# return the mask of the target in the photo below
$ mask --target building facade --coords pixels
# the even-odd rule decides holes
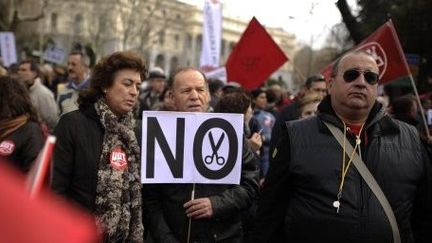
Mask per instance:
[[[202,9],[176,0],[49,0],[45,12],[45,17],[37,22],[36,30],[55,46],[63,50],[67,53],[79,44],[83,46],[89,46],[97,53],[99,57],[120,50],[133,50],[143,54],[150,68],[158,66],[164,69],[167,75],[179,66],[198,66],[200,57],[202,41]],[[221,65],[223,65],[250,21],[228,16],[223,16],[221,48]],[[289,58],[293,57],[298,47],[295,36],[279,28],[265,28]],[[293,69],[291,64],[287,62],[272,75],[272,79],[283,80],[287,86],[288,90],[292,90],[292,75]]]

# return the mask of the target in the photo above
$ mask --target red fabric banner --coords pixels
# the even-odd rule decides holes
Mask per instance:
[[[46,190],[39,191],[37,197],[31,198],[27,189],[25,178],[17,171],[7,165],[6,162],[0,159],[0,191],[2,195],[0,202],[0,242],[21,242],[44,243],[51,242],[74,243],[89,243],[100,242],[101,238],[98,233],[95,221],[92,217],[73,207],[60,198]]]
[[[375,59],[379,68],[380,79],[379,83],[384,84],[410,75],[410,73],[397,33],[391,20],[389,20],[366,39],[351,50],[363,50],[371,54]],[[328,80],[331,74],[332,64],[331,63],[320,71],[326,78]]]
[[[239,83],[246,89],[253,89],[258,87],[263,84],[270,75],[278,68],[285,63],[288,59],[284,53],[254,16],[231,53],[226,63],[226,67],[228,79],[227,81],[234,81]]]

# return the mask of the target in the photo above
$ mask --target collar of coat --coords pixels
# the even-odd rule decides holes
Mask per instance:
[[[368,135],[377,136],[383,135],[396,134],[400,132],[399,128],[395,121],[387,114],[385,107],[380,103],[376,101],[370,112],[364,128],[368,133]],[[331,105],[331,96],[327,95],[318,106],[318,118],[323,121],[327,121],[340,128],[343,129],[343,124],[339,117],[336,114]],[[320,122],[320,131],[330,132],[327,128],[323,122]]]

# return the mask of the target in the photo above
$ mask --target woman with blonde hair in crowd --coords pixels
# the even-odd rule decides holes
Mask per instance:
[[[299,119],[302,119],[310,117],[316,115],[317,110],[319,104],[323,98],[321,94],[314,92],[309,92],[304,96],[300,99],[299,106]]]

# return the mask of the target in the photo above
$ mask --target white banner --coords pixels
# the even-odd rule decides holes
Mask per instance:
[[[3,62],[3,64],[7,67],[14,63],[17,63],[17,59],[15,42],[15,38],[13,33],[11,32],[0,32],[0,43],[1,55]]]
[[[240,184],[243,141],[243,114],[202,113],[175,112],[153,111],[144,111],[142,122],[142,145],[141,168],[141,183],[192,183],[215,184]]]
[[[225,83],[227,83],[227,72],[225,66],[224,66],[217,68],[213,70],[206,72],[205,73],[205,74],[208,79],[212,78],[214,79],[218,79]]]
[[[66,54],[64,50],[60,48],[58,48],[53,45],[49,45],[45,50],[43,56],[44,60],[45,60],[58,64],[63,64],[64,59]]]
[[[202,45],[202,49],[200,61],[200,68],[205,71],[219,66],[220,64],[221,32],[222,34],[222,8],[221,4],[219,0],[205,0],[203,12],[203,22]]]

